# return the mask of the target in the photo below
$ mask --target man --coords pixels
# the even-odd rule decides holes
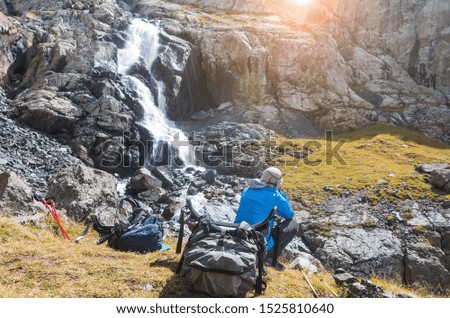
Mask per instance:
[[[239,223],[245,221],[250,224],[255,224],[266,219],[269,214],[275,206],[278,208],[277,215],[284,219],[280,226],[280,240],[278,248],[278,256],[295,236],[297,232],[298,224],[294,219],[294,213],[287,197],[281,190],[282,176],[281,171],[273,166],[264,171],[260,179],[253,179],[250,183],[250,187],[243,192],[238,211],[236,216],[235,223]],[[268,254],[266,258],[266,263],[271,263],[274,256],[274,239],[271,234],[273,223],[273,219],[269,224],[269,231],[266,238]],[[280,264],[276,264],[279,269],[285,268]]]

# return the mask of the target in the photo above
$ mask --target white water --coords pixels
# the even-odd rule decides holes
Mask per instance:
[[[159,108],[155,103],[155,98],[150,90],[144,83],[134,76],[126,75],[130,68],[142,59],[145,63],[147,70],[152,74],[151,68],[153,63],[159,56],[161,47],[159,35],[160,31],[157,25],[146,22],[140,19],[134,19],[129,28],[128,33],[128,41],[124,49],[118,50],[118,73],[125,75],[124,80],[139,96],[140,103],[144,110],[144,117],[140,123],[154,136],[152,159],[158,160],[162,157],[163,146],[165,142],[171,144],[173,148],[178,149],[180,158],[188,165],[193,162],[190,157],[190,153],[187,138],[183,132],[177,128],[173,122],[167,119],[166,112],[167,108],[165,94],[165,85],[163,81],[156,81],[158,92],[158,102]],[[173,155],[170,151],[170,162],[173,162]],[[180,140],[184,146],[179,146]]]

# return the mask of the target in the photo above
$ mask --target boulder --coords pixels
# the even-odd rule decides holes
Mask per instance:
[[[5,214],[33,214],[34,210],[34,203],[33,194],[31,188],[17,176],[17,174],[13,172],[4,172],[0,174],[0,215]]]
[[[421,173],[429,174],[433,172],[435,170],[449,169],[450,167],[450,165],[446,163],[425,163],[416,167],[416,170]]]
[[[408,284],[420,283],[423,284],[431,284],[431,286],[440,286],[444,293],[450,284],[450,264],[446,263],[446,256],[444,252],[438,248],[436,248],[426,243],[417,243],[408,246],[408,247],[405,259],[405,279]]]
[[[83,221],[91,214],[95,214],[103,225],[113,225],[116,220],[122,216],[126,215],[125,211],[121,208],[117,193],[117,182],[114,176],[106,172],[79,165],[68,167],[53,177],[49,182],[48,197],[54,197],[57,206],[66,210],[67,216],[78,222]]]
[[[151,190],[155,190],[162,187],[163,182],[151,174],[149,170],[145,168],[141,168],[135,172],[130,181],[127,187],[128,192],[135,194],[146,191]]]
[[[317,246],[314,250],[313,256],[317,258],[326,266],[334,268],[342,267],[354,273],[362,275],[367,275],[376,274],[384,277],[403,276],[403,253],[401,241],[388,230],[375,228],[371,229],[351,228],[337,228],[331,231],[330,238],[321,238],[315,235],[311,236],[305,233],[304,238],[306,239],[308,246]]]
[[[151,169],[151,173],[162,182],[162,186],[164,189],[168,189],[173,188],[174,184],[170,171],[167,167],[154,167]]]
[[[314,257],[310,254],[302,252],[298,253],[296,258],[289,264],[289,268],[293,269],[298,267],[303,270],[307,271],[310,274],[316,274],[319,270],[323,270],[323,267],[320,261]]]
[[[13,113],[18,116],[21,121],[29,126],[41,131],[49,133],[57,133],[63,131],[69,131],[73,129],[76,122],[80,119],[82,112],[80,108],[79,108],[68,99],[57,97],[56,93],[48,90],[37,90],[35,91],[27,92],[17,98],[14,103]]]
[[[337,285],[342,286],[340,285],[345,285],[347,286],[356,282],[357,282],[357,278],[350,274],[346,272],[343,272],[339,273],[335,273],[333,276],[334,279]]]
[[[204,173],[202,177],[206,182],[206,183],[210,185],[214,184],[217,175],[217,171],[213,169],[209,169]]]
[[[447,186],[450,181],[450,167],[446,169],[442,169],[434,170],[432,171],[429,177],[429,182],[435,187],[439,189],[449,188]]]

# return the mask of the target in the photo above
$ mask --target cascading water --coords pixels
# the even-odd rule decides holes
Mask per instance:
[[[144,115],[140,124],[148,130],[154,138],[153,143],[152,160],[161,163],[165,145],[169,145],[169,163],[173,163],[176,155],[186,164],[191,164],[190,151],[187,141],[188,139],[182,131],[175,127],[174,123],[167,119],[166,112],[167,108],[165,96],[165,85],[163,81],[156,80],[157,94],[157,105],[151,91],[141,80],[134,76],[127,74],[134,64],[144,62],[148,71],[152,76],[152,65],[157,59],[160,53],[160,31],[157,25],[136,18],[132,22],[129,28],[128,35],[128,41],[125,47],[118,51],[118,73],[123,74],[123,81],[132,89],[137,93],[141,105],[144,111]]]

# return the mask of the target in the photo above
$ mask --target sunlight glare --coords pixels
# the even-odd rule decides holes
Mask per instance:
[[[293,0],[294,3],[298,5],[304,6],[309,4],[313,1],[311,0]]]

